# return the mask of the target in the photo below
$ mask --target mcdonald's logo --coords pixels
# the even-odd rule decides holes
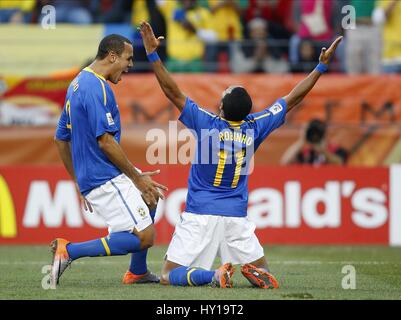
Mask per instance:
[[[13,238],[17,236],[16,216],[15,212],[14,203],[10,192],[7,183],[4,178],[0,174],[0,238]]]

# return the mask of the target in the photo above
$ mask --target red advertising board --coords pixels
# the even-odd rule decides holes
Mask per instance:
[[[401,165],[396,165],[389,168],[296,167],[277,167],[257,166],[249,180],[249,198],[248,217],[256,224],[258,236],[262,244],[366,244],[401,245]],[[95,213],[87,213],[82,210],[74,185],[62,167],[9,166],[0,168],[0,244],[30,244],[49,243],[54,237],[63,237],[73,241],[81,241],[103,236],[108,232],[99,216]],[[187,178],[189,168],[181,165],[158,166],[162,173],[155,179],[169,187],[165,200],[159,204],[158,211],[156,216],[157,244],[167,244],[174,230],[174,226],[185,206]]]

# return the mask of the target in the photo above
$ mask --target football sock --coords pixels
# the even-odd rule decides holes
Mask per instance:
[[[210,271],[202,269],[185,267],[186,266],[181,266],[170,271],[169,275],[169,279],[170,285],[181,286],[199,286],[210,283],[212,282],[214,277],[215,271]]]
[[[129,253],[136,252],[140,251],[140,241],[137,236],[129,232],[118,232],[110,234],[106,237],[79,243],[69,243],[66,248],[69,255],[72,260],[74,260],[83,257],[90,257],[120,255],[125,255]]]
[[[132,253],[131,258],[129,270],[131,272],[134,274],[139,275],[145,274],[147,271],[147,257],[148,249],[144,249],[138,252]],[[156,213],[156,209],[152,210],[150,210],[150,215],[152,219],[153,223],[154,223],[154,218]]]

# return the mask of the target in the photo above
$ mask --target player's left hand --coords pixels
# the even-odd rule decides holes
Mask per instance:
[[[325,47],[322,48],[321,53],[319,58],[319,62],[326,64],[328,64],[330,61],[338,45],[342,40],[342,38],[344,37],[340,36],[333,42],[329,48],[330,49],[326,49]]]
[[[93,209],[91,205],[87,200],[80,192],[79,186],[78,185],[76,181],[75,183],[76,189],[79,195],[81,202],[84,206],[85,211],[91,211],[89,212],[93,213]]]
[[[85,197],[81,194],[80,197],[81,201],[84,205],[85,211],[91,211],[89,212],[93,213],[93,209],[91,205]]]
[[[140,25],[139,29],[142,37],[145,49],[147,54],[149,54],[155,51],[160,46],[161,42],[165,38],[162,36],[158,36],[160,37],[156,38],[152,29],[152,28],[148,22],[142,22]]]
[[[151,176],[152,176],[156,175],[160,173],[160,170],[155,170],[157,171],[147,172],[142,172],[141,174],[142,178],[146,180],[154,187],[158,189],[158,197],[157,202],[161,197],[161,199],[165,199],[163,192],[164,191],[168,191],[168,188],[165,186],[157,182],[152,180]]]

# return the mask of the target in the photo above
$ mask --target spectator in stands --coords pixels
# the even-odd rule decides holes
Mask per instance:
[[[94,23],[130,23],[131,19],[131,9],[133,0],[90,0],[90,9],[93,19]]]
[[[307,39],[305,39],[301,41],[299,48],[299,59],[298,63],[294,64],[291,65],[291,72],[298,73],[308,73],[312,71],[315,66],[315,62],[318,58],[320,53],[316,51],[316,48],[311,40]]]
[[[383,26],[383,35],[384,45],[383,49],[382,70],[386,73],[401,73],[401,2],[396,0],[386,1],[382,0],[378,2],[378,6],[374,14],[374,19],[376,23]]]
[[[353,29],[347,29],[345,34],[346,36],[346,71],[350,74],[358,74],[363,73],[378,74],[380,71],[380,67],[382,48],[382,42],[381,31],[379,27],[373,23],[372,17],[375,6],[375,0],[351,0],[351,5],[354,6],[356,14],[356,27]]]
[[[208,0],[208,5],[211,12],[212,13],[214,30],[216,31],[219,42],[220,41],[226,42],[231,41],[237,41],[242,40],[243,34],[241,16],[244,11],[248,6],[248,0]]]
[[[335,9],[335,4],[338,2],[319,0],[301,0],[293,2],[293,18],[295,22],[295,27],[296,33],[291,37],[289,45],[289,59],[291,64],[295,65],[299,63],[299,47],[303,39],[310,39],[316,48],[320,48],[324,46],[328,47],[334,35],[333,30],[333,21],[334,17],[333,12],[341,9]]]
[[[93,19],[90,11],[91,5],[91,0],[39,0],[40,6],[42,7],[46,5],[53,5],[56,10],[56,22],[59,23],[86,24],[89,24],[93,22]],[[43,19],[39,18],[39,22]]]
[[[167,32],[167,52],[168,58],[167,63],[168,69],[174,72],[200,72],[204,71],[203,58],[205,51],[205,43],[216,41],[216,35],[212,28],[212,16],[208,9],[199,6],[196,0],[157,0],[157,4],[165,19]]]
[[[214,72],[219,70],[224,71],[225,67],[223,63],[228,61],[229,52],[228,43],[232,41],[241,41],[243,38],[243,30],[241,18],[244,11],[248,5],[248,0],[207,0],[207,4],[212,14],[212,25],[217,37],[218,43],[209,43],[206,48],[205,60],[206,64],[206,70],[210,72]]]
[[[292,33],[294,28],[292,16],[292,2],[287,0],[272,0],[268,1],[264,0],[249,0],[249,5],[245,13],[245,19],[246,23],[247,23],[255,18],[260,18],[264,19],[268,21],[269,32],[269,36],[275,39],[289,39]]]
[[[266,20],[259,18],[255,18],[248,23],[248,27],[250,35],[250,41],[242,44],[234,41],[230,46],[231,55],[230,64],[231,70],[236,73],[245,72],[285,73],[289,70],[287,62],[283,59],[275,59],[270,53],[267,38],[267,24]]]
[[[316,119],[312,119],[309,123],[304,133],[299,140],[292,145],[284,154],[280,162],[285,165],[292,164],[308,164],[312,165],[333,164],[340,165],[345,164],[347,160],[348,152],[343,148],[327,142],[326,137],[326,125],[323,121]]]
[[[275,58],[285,57],[287,60],[288,54],[288,43],[294,29],[292,15],[292,1],[282,0],[273,0],[269,1],[261,0],[249,0],[249,6],[245,13],[245,22],[248,23],[255,18],[261,18],[268,21],[268,36],[269,50]],[[245,37],[249,39],[249,30],[245,27]]]
[[[32,18],[32,12],[36,4],[36,0],[0,0],[0,23],[27,23],[31,22]]]

